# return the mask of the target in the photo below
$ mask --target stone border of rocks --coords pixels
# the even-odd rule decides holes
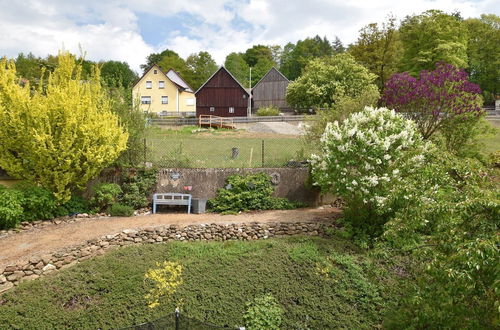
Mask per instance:
[[[26,221],[21,222],[19,227],[6,230],[0,230],[0,239],[6,237],[17,234],[23,232],[46,227],[50,225],[58,225],[62,224],[71,223],[85,219],[106,218],[110,217],[110,215],[105,213],[90,214],[84,213],[69,216],[65,216],[52,219],[48,220],[39,220],[30,222]],[[145,208],[134,211],[134,216],[138,216],[147,215],[151,213],[151,208]]]
[[[325,228],[334,226],[332,222],[311,222],[283,223],[278,222],[272,223],[224,224],[204,224],[181,227],[174,225],[169,225],[137,229],[126,229],[119,233],[103,236],[99,238],[88,240],[84,243],[67,248],[55,253],[31,257],[28,262],[19,263],[15,265],[10,265],[0,270],[0,294],[25,281],[33,280],[72,266],[87,259],[104,254],[110,249],[134,244],[159,244],[174,241],[184,241],[188,242],[199,241],[255,240],[283,236],[302,235],[321,236],[325,235]]]

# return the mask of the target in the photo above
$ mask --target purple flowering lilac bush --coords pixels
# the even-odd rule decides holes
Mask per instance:
[[[415,121],[424,139],[428,139],[436,132],[447,128],[458,119],[462,121],[472,120],[472,125],[483,115],[481,90],[479,86],[468,80],[468,75],[464,70],[445,63],[437,63],[435,71],[421,71],[419,79],[414,77],[407,73],[401,73],[395,74],[387,81],[381,101],[386,106],[404,114]]]

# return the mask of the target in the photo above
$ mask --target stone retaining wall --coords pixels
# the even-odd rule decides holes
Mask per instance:
[[[108,250],[112,248],[134,244],[142,244],[147,243],[156,244],[173,241],[205,241],[250,240],[265,239],[277,236],[304,235],[325,235],[325,228],[332,226],[332,223],[318,222],[302,223],[260,223],[219,225],[215,224],[207,224],[179,227],[174,225],[137,229],[126,229],[119,233],[103,236],[97,239],[89,240],[83,243],[52,254],[41,255],[30,258],[28,262],[8,266],[0,270],[0,294],[24,281],[32,280],[71,266],[92,257],[102,255]]]

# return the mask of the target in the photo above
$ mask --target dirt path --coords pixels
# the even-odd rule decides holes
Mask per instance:
[[[64,248],[78,244],[90,239],[120,232],[125,229],[143,228],[174,224],[182,227],[196,224],[213,223],[222,224],[260,222],[295,222],[318,221],[327,221],[338,216],[340,212],[337,208],[328,208],[324,209],[304,209],[294,210],[264,211],[233,215],[205,214],[160,214],[132,217],[120,217],[85,219],[76,222],[57,225],[54,224],[13,235],[0,239],[0,270],[6,266],[27,260],[31,257],[58,251]]]

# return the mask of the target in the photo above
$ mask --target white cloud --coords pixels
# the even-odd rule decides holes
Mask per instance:
[[[254,44],[284,44],[316,35],[325,36],[331,40],[337,35],[345,44],[354,42],[361,27],[372,22],[381,22],[390,14],[399,18],[431,9],[440,9],[448,12],[458,10],[465,17],[476,17],[483,13],[500,13],[500,3],[496,0],[430,0],[416,1],[382,0],[375,1],[367,0],[313,0],[303,1],[281,0],[212,0],[208,1],[186,0],[145,0],[141,1],[123,0],[90,0],[86,1],[66,0],[28,0],[24,1],[0,0],[0,56],[14,57],[20,52],[32,52],[36,55],[43,56],[54,53],[63,46],[73,52],[77,52],[80,44],[90,60],[114,60],[127,61],[137,72],[148,54],[170,48],[185,57],[192,53],[204,50],[209,51],[219,64],[223,63],[225,56],[232,51],[243,51]],[[147,44],[140,33],[138,16],[140,12],[167,18],[174,18],[181,13],[193,16],[194,26],[181,26],[175,30],[168,31],[166,39],[157,45]],[[158,25],[158,32],[165,28]],[[238,20],[243,24],[234,24]]]

